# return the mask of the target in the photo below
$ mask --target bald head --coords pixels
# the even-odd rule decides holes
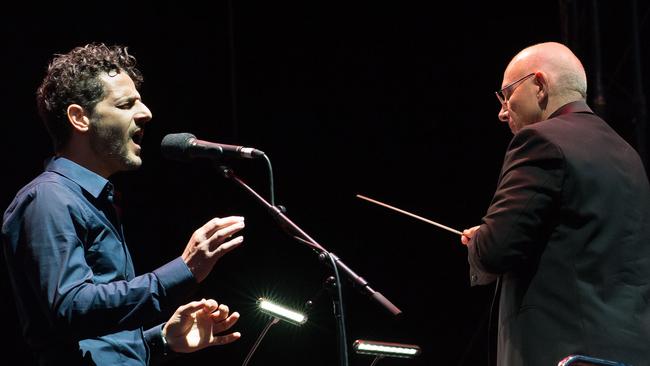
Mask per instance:
[[[587,91],[587,84],[585,71],[583,65],[571,50],[562,44],[554,42],[547,42],[534,45],[526,48],[517,54],[512,60],[506,70],[506,74],[510,71],[517,73],[521,70],[526,70],[525,72],[543,72],[547,75],[548,88],[549,98],[558,98],[557,102],[562,104],[577,100],[586,99]]]
[[[502,105],[499,115],[500,120],[508,123],[512,132],[516,133],[522,128],[531,124],[546,120],[557,110],[568,103],[586,99],[587,87],[585,71],[581,63],[571,50],[561,44],[552,42],[538,44],[525,48],[514,57],[505,70],[500,97]]]

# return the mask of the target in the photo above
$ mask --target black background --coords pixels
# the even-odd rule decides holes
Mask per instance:
[[[113,179],[122,194],[126,235],[138,273],[150,271],[181,254],[191,233],[213,216],[245,215],[245,245],[220,260],[196,297],[214,297],[243,315],[236,328],[244,334],[241,341],[179,358],[172,364],[240,364],[269,319],[255,311],[255,299],[265,295],[297,308],[313,298],[309,322],[300,328],[284,323],[272,327],[249,364],[338,365],[336,323],[327,291],[317,296],[330,272],[311,249],[285,235],[257,201],[203,160],[185,164],[163,160],[158,149],[164,134],[189,131],[201,139],[264,149],[273,164],[276,203],[287,207],[287,216],[364,278],[405,313],[399,321],[347,283],[343,290],[349,343],[358,338],[417,344],[424,350],[417,360],[381,360],[378,365],[487,365],[487,314],[494,287],[469,288],[466,250],[454,234],[354,197],[360,193],[460,230],[478,224],[492,197],[510,130],[496,118],[499,106],[493,92],[500,87],[503,70],[515,52],[536,42],[572,39],[590,77],[595,67],[593,39],[602,41],[602,73],[608,122],[636,147],[630,1],[600,2],[600,34],[593,34],[590,1],[573,1],[579,11],[564,24],[560,2],[496,2],[367,2],[347,1],[261,2],[215,1],[70,2],[46,5],[24,1],[1,15],[2,53],[2,209],[8,205],[17,190],[41,171],[43,161],[52,153],[50,142],[36,114],[34,94],[52,55],[91,42],[128,45],[146,79],[140,94],[155,116],[146,129],[143,145],[144,166],[139,171],[119,174]],[[30,355],[21,340],[8,282],[4,273],[2,311],[8,323],[2,354],[16,357],[19,364],[31,365]],[[264,160],[227,161],[238,176],[268,200],[269,179]],[[639,4],[638,15],[643,87],[648,88],[647,4]],[[351,365],[370,365],[371,357],[351,354]]]

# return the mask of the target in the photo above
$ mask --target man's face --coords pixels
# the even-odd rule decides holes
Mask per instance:
[[[509,70],[506,70],[502,84],[504,88],[503,93],[506,100],[502,105],[501,109],[498,116],[501,121],[507,122],[513,134],[517,133],[524,126],[538,122],[542,120],[541,114],[542,112],[538,103],[537,94],[538,86],[536,82],[536,75],[526,77],[526,73]]]
[[[142,164],[140,143],[142,139],[144,125],[153,117],[150,111],[142,102],[140,96],[131,78],[124,72],[111,72],[108,74],[104,73],[99,76],[104,84],[105,98],[96,105],[91,117],[89,129],[91,148],[100,160],[105,170],[109,175],[119,171],[133,170],[139,168]]]

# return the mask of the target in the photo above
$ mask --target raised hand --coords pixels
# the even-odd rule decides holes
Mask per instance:
[[[241,337],[240,332],[234,332],[223,335],[218,334],[230,329],[239,319],[239,313],[235,312],[229,315],[229,307],[223,304],[219,305],[214,299],[204,299],[200,301],[196,301],[180,306],[164,326],[162,331],[168,346],[172,351],[182,353],[191,353],[207,347],[227,344],[235,341]]]
[[[239,216],[233,216],[224,218],[214,218],[195,231],[189,241],[182,255],[184,261],[199,283],[208,276],[218,259],[241,244],[243,241],[243,236],[238,236],[231,240],[231,236],[244,228],[244,218]]]

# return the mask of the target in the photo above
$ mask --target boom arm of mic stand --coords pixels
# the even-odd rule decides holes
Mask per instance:
[[[337,256],[330,252],[330,256],[332,256],[338,268],[343,271],[352,282],[359,288],[369,296],[376,301],[392,314],[395,316],[401,315],[402,311],[393,304],[386,298],[380,293],[372,289],[368,284],[363,278],[359,276],[340,260]]]
[[[279,224],[282,229],[288,234],[301,242],[306,244],[319,253],[320,259],[327,259],[327,252],[333,258],[336,265],[339,270],[346,274],[347,278],[361,291],[370,297],[395,316],[401,315],[402,311],[393,304],[385,297],[380,293],[374,290],[369,286],[367,281],[357,274],[340,260],[338,257],[324,248],[288,218],[276,207],[270,204],[254,190],[250,187],[238,177],[234,173],[230,168],[223,166],[218,166],[225,177],[235,181],[264,205],[271,215]]]

